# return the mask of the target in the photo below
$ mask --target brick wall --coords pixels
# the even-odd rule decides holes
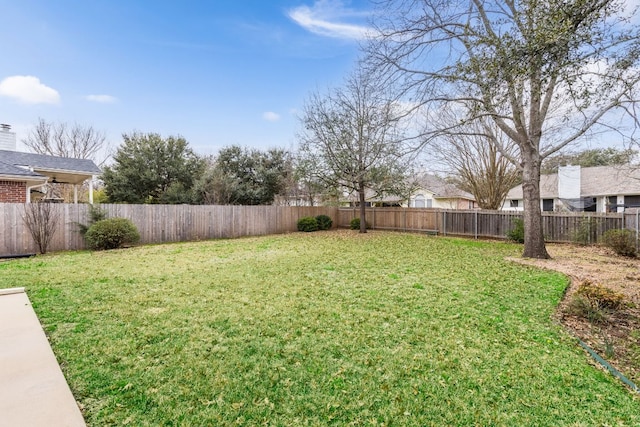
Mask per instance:
[[[0,180],[0,203],[26,203],[26,183],[24,182],[4,181]]]

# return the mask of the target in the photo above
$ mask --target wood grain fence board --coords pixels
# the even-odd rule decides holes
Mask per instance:
[[[139,229],[142,244],[276,234],[296,231],[298,219],[304,216],[328,215],[334,220],[333,227],[349,227],[350,221],[359,216],[359,210],[352,208],[272,206],[238,206],[142,205],[120,205],[108,204],[100,207],[107,211],[107,217],[122,217],[130,219]],[[443,210],[428,208],[368,208],[367,219],[378,229],[409,231],[438,231],[440,234],[503,239],[513,227],[513,218],[522,218],[520,212]],[[543,213],[544,235],[549,242],[571,242],[577,233],[587,227],[589,242],[597,243],[607,230],[625,227],[638,231],[638,214],[634,212],[623,214],[567,213]],[[25,204],[0,204],[0,255],[15,255],[37,252],[36,247],[23,220]],[[50,248],[53,251],[85,249],[84,241],[78,230],[78,223],[87,224],[89,212],[88,205],[55,204],[60,220]]]
[[[514,219],[522,217],[522,212],[498,211],[462,210],[444,210],[424,208],[368,208],[366,212],[368,222],[375,221],[374,228],[389,230],[406,231],[429,231],[434,230],[443,235],[450,235],[504,239],[509,231],[514,228]],[[547,241],[552,242],[571,242],[575,240],[577,233],[587,227],[587,234],[590,244],[599,242],[606,230],[623,228],[623,215],[616,213],[607,214],[593,213],[543,213],[543,232]],[[358,210],[351,208],[339,208],[337,215],[339,227],[348,227],[351,219],[359,216]],[[639,215],[626,215],[626,228],[636,229]]]
[[[210,205],[202,206],[180,205],[141,205],[105,204],[99,206],[107,212],[107,217],[121,217],[129,219],[137,226],[143,244],[276,234],[296,231],[298,219],[303,216],[316,216],[322,214],[330,216],[334,222],[334,228],[339,224],[337,207],[244,206],[224,206]],[[0,255],[17,255],[36,252],[37,249],[22,218],[26,205],[0,203]],[[89,211],[87,204],[55,204],[51,206],[57,210],[60,216],[57,230],[52,240],[50,251],[75,250],[85,249],[85,245],[82,237],[78,231],[78,223],[87,224]]]

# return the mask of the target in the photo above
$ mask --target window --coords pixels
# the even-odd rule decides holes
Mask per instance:
[[[518,208],[519,206],[519,200],[510,200],[510,207],[513,208]]]
[[[617,212],[617,206],[618,200],[617,196],[610,196],[607,198],[607,202],[606,211],[609,212]]]
[[[624,196],[624,204],[625,208],[638,207],[640,207],[640,195],[633,195],[631,196]]]
[[[422,194],[417,194],[414,200],[414,207],[417,208],[424,208],[425,206],[425,196]]]
[[[543,199],[543,211],[546,212],[552,212],[554,209],[554,200],[552,199]]]
[[[585,198],[584,201],[584,212],[597,212],[597,199],[595,198]]]
[[[433,200],[431,199],[427,199],[426,202],[426,207],[428,208],[432,208],[433,206],[432,207]]]

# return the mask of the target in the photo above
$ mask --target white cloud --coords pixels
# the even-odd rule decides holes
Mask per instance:
[[[12,98],[22,103],[29,104],[56,104],[60,102],[60,95],[56,90],[49,87],[40,82],[39,78],[32,76],[18,76],[7,77],[0,82],[0,96],[4,96]]]
[[[262,116],[264,120],[270,121],[271,122],[275,122],[280,120],[280,115],[274,112],[268,111],[270,112],[264,112]]]
[[[117,98],[110,95],[86,95],[85,99],[92,102],[103,103],[115,103],[117,100]]]
[[[348,19],[361,18],[367,14],[346,8],[341,0],[316,0],[314,4],[310,7],[305,5],[294,8],[288,11],[289,17],[301,26],[311,32],[324,36],[349,39],[363,39],[373,32],[366,26],[355,23],[344,22]]]

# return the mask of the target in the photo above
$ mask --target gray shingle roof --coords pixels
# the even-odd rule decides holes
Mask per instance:
[[[0,150],[0,162],[10,165],[31,167],[41,169],[45,169],[76,172],[98,175],[101,171],[92,160],[61,157],[52,156],[40,154],[28,153],[4,150]]]
[[[475,200],[475,197],[470,193],[464,191],[454,185],[449,183],[435,175],[428,174],[424,174],[419,177],[417,182],[422,189],[428,190],[434,193],[436,198],[462,198],[470,200]]]
[[[21,177],[23,176],[27,178],[40,178],[44,179],[45,177],[43,175],[33,172],[28,169],[17,167],[0,161],[0,175],[20,176]]]
[[[604,166],[581,168],[580,172],[581,178],[580,193],[581,197],[592,197],[622,195],[640,195],[640,166],[628,166]],[[547,175],[541,175],[540,186],[541,198],[545,199],[558,198],[558,173]],[[508,200],[523,199],[522,185],[518,185],[510,190],[505,198]]]

